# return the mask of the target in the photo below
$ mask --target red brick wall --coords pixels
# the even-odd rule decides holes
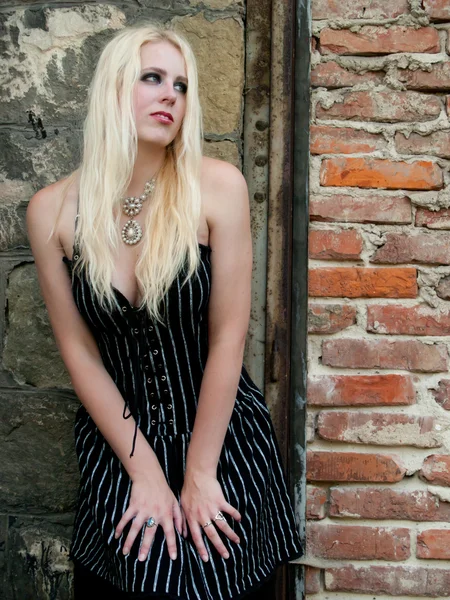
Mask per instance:
[[[408,597],[450,597],[450,378],[449,370],[450,309],[450,0],[312,0],[313,19],[311,145],[309,363],[307,584],[308,598],[325,599]]]

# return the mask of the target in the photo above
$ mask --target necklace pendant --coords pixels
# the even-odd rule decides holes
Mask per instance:
[[[133,219],[129,219],[125,224],[122,229],[121,233],[122,235],[122,239],[126,244],[133,245],[140,241],[142,237],[142,229],[139,223]]]
[[[137,215],[141,210],[143,205],[142,204],[143,198],[131,197],[124,200],[123,211],[127,216],[133,217]]]

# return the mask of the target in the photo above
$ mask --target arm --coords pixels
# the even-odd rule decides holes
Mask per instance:
[[[39,192],[31,199],[27,211],[27,225],[29,238],[35,261],[41,292],[47,308],[56,343],[70,375],[75,392],[101,432],[126,469],[133,483],[130,507],[119,525],[124,525],[134,515],[148,511],[148,488],[170,491],[164,474],[154,452],[139,429],[137,433],[135,452],[131,459],[129,455],[130,444],[134,434],[135,422],[133,418],[123,419],[124,400],[104,366],[95,340],[75,304],[72,294],[70,277],[62,260],[63,252],[57,236],[53,236],[47,241],[56,216],[59,199],[53,185]],[[171,552],[176,548],[172,517],[172,536],[166,521],[168,545]],[[179,528],[181,528],[181,516],[174,511]],[[131,547],[134,537],[125,542]],[[133,498],[135,483],[138,489]],[[143,520],[156,515],[148,514]]]
[[[248,194],[245,180],[239,170],[223,162],[220,172],[214,183],[214,200],[208,208],[208,222],[210,230],[210,244],[212,248],[212,285],[208,312],[209,338],[208,358],[203,376],[195,422],[187,457],[184,491],[182,501],[194,540],[202,557],[206,553],[198,525],[213,519],[219,510],[223,510],[240,520],[240,514],[226,502],[216,478],[217,466],[234,405],[240,376],[250,312],[251,293],[252,249]],[[208,526],[204,531],[224,557],[228,555],[214,527]],[[224,521],[214,521],[224,533],[236,543],[239,539]]]

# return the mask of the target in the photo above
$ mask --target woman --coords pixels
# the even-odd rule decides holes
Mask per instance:
[[[244,179],[235,166],[201,156],[202,131],[195,60],[188,43],[175,33],[152,24],[124,29],[103,49],[91,84],[84,133],[84,151],[79,169],[71,176],[39,191],[30,201],[26,219],[41,288],[59,349],[82,405],[76,415],[75,434],[81,481],[71,551],[75,566],[75,594],[77,598],[168,598],[199,599],[272,598],[275,567],[302,554],[272,425],[265,400],[241,364],[249,318],[252,259],[248,195]]]

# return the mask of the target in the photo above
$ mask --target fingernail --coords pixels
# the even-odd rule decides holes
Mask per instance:
[[[145,554],[143,553],[142,552],[139,556],[139,560],[141,561],[145,560]]]
[[[209,557],[207,556],[209,555],[202,555],[203,560],[206,562],[207,562]]]
[[[125,555],[128,554],[129,550],[128,547],[124,547],[123,552]]]
[[[176,560],[177,556],[176,553],[172,553],[171,552],[170,557],[172,560]]]
[[[224,553],[223,556],[226,560],[227,559],[229,558],[229,553]]]

